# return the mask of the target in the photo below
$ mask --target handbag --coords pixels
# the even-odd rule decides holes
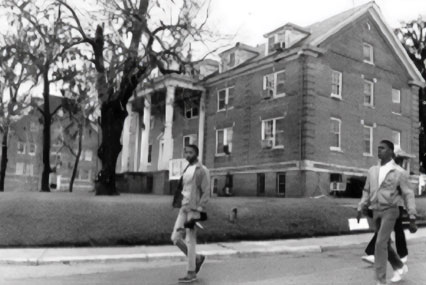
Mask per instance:
[[[179,180],[178,185],[174,193],[174,195],[172,205],[173,208],[181,208],[182,204],[183,196],[182,192],[183,188],[183,175],[189,166],[189,163],[188,165],[184,170]]]

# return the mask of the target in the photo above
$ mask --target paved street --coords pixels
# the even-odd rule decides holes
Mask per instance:
[[[209,260],[206,264],[199,276],[199,280],[194,284],[364,284],[375,284],[373,268],[359,260],[362,253],[362,246],[330,250],[322,253],[292,254],[244,258],[232,258]],[[97,264],[93,263],[69,265],[17,266],[0,266],[0,276],[4,279],[1,284],[44,284],[167,284],[177,284],[177,279],[185,272],[185,264],[181,262],[158,261],[156,262],[134,262]],[[409,242],[409,272],[405,281],[400,283],[405,285],[426,284],[426,239]]]

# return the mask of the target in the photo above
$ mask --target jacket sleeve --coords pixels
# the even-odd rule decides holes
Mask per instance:
[[[209,171],[208,169],[204,167],[200,167],[196,179],[197,186],[197,190],[200,191],[200,200],[198,204],[197,210],[200,211],[205,211],[205,207],[209,199],[210,190],[210,176]]]
[[[415,216],[416,214],[416,209],[414,193],[410,186],[410,185],[407,172],[404,171],[401,175],[399,185],[401,189],[402,194],[408,214],[411,216]]]
[[[369,203],[370,189],[370,174],[368,171],[367,176],[367,177],[363,190],[361,200],[358,205],[358,211],[362,211],[365,207],[367,207]]]

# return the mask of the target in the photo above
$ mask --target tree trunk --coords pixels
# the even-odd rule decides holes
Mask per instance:
[[[78,148],[75,161],[73,170],[72,175],[70,180],[69,191],[69,192],[73,192],[73,186],[75,179],[81,155],[82,149],[82,139],[84,128],[84,126],[83,125],[79,125],[78,138]]]
[[[127,117],[127,112],[123,103],[118,100],[103,103],[101,107],[101,124],[102,134],[101,143],[97,153],[102,164],[102,168],[97,177],[95,184],[96,195],[120,195],[116,189],[115,180],[115,172],[118,155],[121,151],[122,147],[120,140],[125,118]]]
[[[4,188],[6,171],[8,159],[7,154],[8,146],[7,148],[8,143],[8,139],[9,127],[6,127],[5,130],[4,134],[3,132],[2,147],[1,167],[0,170],[0,192],[4,192]]]
[[[43,168],[41,184],[41,192],[50,192],[49,177],[51,172],[50,161],[50,151],[51,129],[51,125],[50,102],[50,92],[48,74],[48,68],[45,68],[45,70],[43,73],[44,86],[43,91],[44,106],[43,111],[43,159],[42,157],[43,163]]]

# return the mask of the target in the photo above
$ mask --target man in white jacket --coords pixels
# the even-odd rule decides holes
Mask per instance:
[[[396,221],[399,216],[399,211],[398,207],[403,199],[405,203],[409,216],[410,222],[410,231],[414,232],[417,230],[415,222],[416,216],[416,209],[415,205],[414,194],[409,185],[408,178],[408,173],[402,168],[392,159],[394,155],[394,144],[386,139],[380,142],[378,149],[378,156],[380,160],[380,165],[373,166],[369,169],[361,200],[358,206],[358,221],[361,217],[363,212],[368,208],[373,211],[373,221],[376,228],[377,236],[375,247],[375,261],[376,277],[379,285],[386,284],[386,267],[388,259],[394,269],[394,274],[391,280],[393,282],[399,282],[408,270],[407,266],[403,264],[398,255],[391,246],[390,240],[390,236]],[[397,189],[401,188],[401,192]]]
[[[187,275],[179,280],[180,283],[190,283],[196,281],[196,277],[205,259],[203,255],[196,255],[196,228],[193,223],[189,227],[191,221],[200,219],[202,213],[205,213],[205,206],[208,201],[210,184],[210,176],[207,168],[199,162],[198,157],[199,151],[197,146],[193,145],[188,145],[185,149],[185,155],[189,164],[183,175],[182,205],[175,223],[171,239],[176,246],[188,257]],[[186,233],[186,244],[183,237],[185,231]]]

